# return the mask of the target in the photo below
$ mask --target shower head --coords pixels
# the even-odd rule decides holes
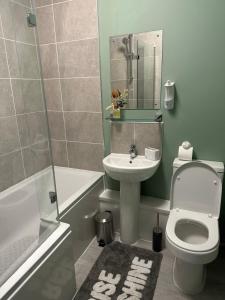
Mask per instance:
[[[125,45],[129,44],[128,43],[128,39],[129,38],[125,37],[122,39],[122,43]]]

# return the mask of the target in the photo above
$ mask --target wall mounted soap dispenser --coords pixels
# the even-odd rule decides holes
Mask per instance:
[[[164,86],[165,88],[165,94],[164,105],[165,109],[170,110],[172,110],[174,107],[175,86],[175,82],[172,82],[169,80],[168,79]]]

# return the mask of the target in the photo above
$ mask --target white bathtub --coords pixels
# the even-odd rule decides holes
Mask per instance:
[[[49,189],[52,190],[53,180],[50,168],[34,175],[11,187],[0,193],[0,287],[33,252],[57,227],[56,218],[57,214],[56,205],[52,205],[49,200],[48,193]],[[45,202],[45,210],[43,210],[43,206],[41,203]],[[53,219],[48,218],[51,214]]]
[[[55,167],[55,171],[57,191],[58,201],[59,207],[60,221],[70,224],[72,232],[73,242],[74,263],[78,259],[95,235],[95,230],[94,217],[99,208],[99,196],[104,189],[103,178],[104,173],[100,172],[91,171],[60,167]]]
[[[48,279],[41,279],[40,274],[42,275],[49,273],[54,273],[55,271],[48,262],[55,261],[63,261],[63,256],[70,258],[71,265],[70,274],[71,281],[66,284],[67,295],[64,293],[64,299],[71,300],[72,296],[75,292],[75,277],[73,265],[72,240],[69,224],[56,223],[57,212],[56,205],[51,203],[48,193],[54,190],[53,178],[51,168],[47,168],[0,193],[0,300],[10,299],[17,300],[31,298],[30,291],[32,291],[32,299],[45,299],[42,293],[47,293],[48,289],[51,284]],[[42,280],[42,291],[37,287]],[[61,287],[55,287],[60,291]]]
[[[59,223],[59,225],[52,233],[24,262],[0,288],[0,300],[24,300],[26,299],[41,300],[51,299],[52,290],[54,292],[54,300],[71,300],[75,294],[76,290],[75,279],[75,273],[73,264],[72,239],[69,224]],[[65,274],[66,280],[61,280],[61,274]]]
[[[69,226],[61,224],[57,227],[55,223],[57,215],[55,207],[55,203],[51,204],[48,193],[54,190],[54,184],[52,178],[52,169],[49,167],[6,190],[0,194],[0,272],[0,299],[23,299],[28,295],[31,285],[33,290],[36,283],[35,278],[35,274],[31,273],[34,279],[29,279],[28,288],[21,288],[28,280],[24,278],[30,278],[30,271],[38,264],[43,265],[40,272],[44,273],[49,272],[49,266],[45,267],[46,256],[52,248],[56,246],[67,232],[67,237],[70,241],[70,245],[66,249],[66,257],[71,257],[70,264],[73,267],[75,261],[81,254],[95,235],[93,218],[98,208],[98,197],[103,189],[103,173],[59,167],[55,167],[56,182],[60,217],[60,221],[70,224],[71,228],[68,234]],[[66,290],[71,295],[75,292],[74,270],[70,273],[71,281],[61,290]],[[52,222],[45,234],[40,235],[44,228],[43,219]],[[36,291],[37,299],[42,299],[37,286]],[[60,288],[56,287],[60,297],[55,299],[61,299]],[[62,299],[68,299],[65,294]],[[58,245],[53,252],[58,249]],[[17,270],[12,274],[15,269]]]
[[[38,262],[44,261],[44,256],[56,242],[68,227],[61,225],[57,228],[53,222],[47,231],[40,237],[40,233],[46,228],[43,228],[43,219],[52,222],[56,221],[56,204],[51,202],[48,195],[50,191],[54,191],[54,185],[52,177],[52,169],[49,167],[26,179],[1,193],[0,194],[0,283],[0,299],[5,299],[5,295],[9,296],[21,280],[29,276],[29,272],[34,266]],[[98,208],[98,195],[103,191],[103,173],[59,167],[55,167],[55,171],[60,219],[71,226],[69,239],[71,240],[70,249],[66,250],[73,252],[71,263],[72,268],[75,261],[81,254],[95,235],[93,218]],[[23,288],[19,293],[15,293],[9,298],[17,299],[19,294],[26,295]],[[74,285],[70,283],[70,290],[67,286],[68,291],[74,290]],[[16,273],[12,274],[15,269]],[[41,298],[41,295],[37,294]]]
[[[86,192],[102,178],[104,174],[100,172],[70,168],[54,166],[55,172],[58,201],[59,211],[60,215],[64,214],[67,209],[72,205],[76,203]]]

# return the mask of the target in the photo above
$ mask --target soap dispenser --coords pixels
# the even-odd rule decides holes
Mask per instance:
[[[174,107],[174,102],[175,86],[175,82],[172,82],[169,80],[168,79],[164,86],[165,88],[165,94],[164,105],[165,109],[170,110],[172,110]]]

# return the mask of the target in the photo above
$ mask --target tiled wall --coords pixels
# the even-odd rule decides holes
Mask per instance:
[[[38,27],[44,82],[52,141],[53,154],[53,158],[56,165],[73,167],[82,169],[97,170],[102,170],[103,146],[102,119],[101,106],[98,33],[97,0],[72,0],[62,1],[58,0],[42,1],[36,1]]]
[[[135,144],[139,155],[144,155],[146,147],[153,147],[161,150],[161,137],[163,133],[163,124],[154,122],[150,123],[128,122],[121,123],[123,122],[111,122],[111,153],[122,153],[129,154],[129,149],[131,144]]]
[[[38,61],[37,48],[34,29],[27,26],[26,15],[30,8],[30,0],[11,1],[1,0],[0,3],[0,99],[0,192],[49,165],[49,149],[48,144],[46,116],[45,116],[39,64]]]

